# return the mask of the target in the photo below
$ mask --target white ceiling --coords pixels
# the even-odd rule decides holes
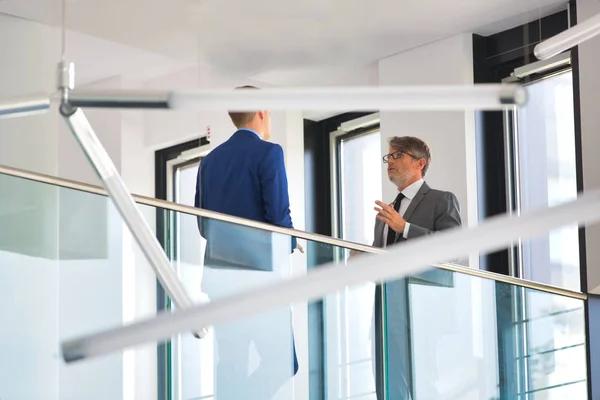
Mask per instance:
[[[272,85],[341,84],[367,84],[376,82],[373,65],[379,59],[461,32],[489,33],[510,27],[555,10],[565,0],[421,0],[415,1],[379,0],[66,0],[67,47],[69,56],[78,63],[79,79],[92,81],[124,73],[144,73],[151,77],[201,63],[222,74],[252,79]],[[61,24],[61,0],[0,0],[0,12],[56,26]]]

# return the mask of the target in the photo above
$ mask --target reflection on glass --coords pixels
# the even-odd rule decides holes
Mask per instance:
[[[572,71],[570,71],[527,85],[529,102],[518,113],[518,143],[520,155],[520,177],[521,205],[523,212],[542,207],[552,206],[577,199],[577,187]],[[580,291],[579,249],[578,228],[576,224],[551,231],[547,236],[523,243],[523,278]]]

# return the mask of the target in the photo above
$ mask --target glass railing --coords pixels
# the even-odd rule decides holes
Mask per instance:
[[[314,302],[300,302],[214,325],[201,340],[185,332],[166,340],[71,363],[62,361],[60,342],[127,324],[173,308],[111,201],[96,188],[77,185],[78,191],[67,187],[69,182],[43,178],[47,183],[0,174],[0,298],[5,306],[0,341],[0,399],[58,398],[123,399],[134,397],[154,399],[296,399],[300,400],[361,399],[535,399],[585,398],[586,392],[585,328],[583,315],[584,295],[448,264],[409,278],[382,284],[366,283],[345,288]],[[382,251],[305,232],[293,232],[136,196],[144,216],[155,230],[182,282],[195,302],[213,301],[290,278],[332,262],[344,264],[356,253]],[[306,254],[292,253],[291,234],[298,238]]]

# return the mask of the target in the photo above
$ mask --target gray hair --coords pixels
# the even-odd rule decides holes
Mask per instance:
[[[422,170],[422,176],[425,176],[429,168],[431,161],[431,157],[430,150],[427,144],[419,138],[409,136],[397,137],[399,136],[394,136],[388,139],[389,146],[395,150],[407,153],[417,159],[423,158],[425,160],[425,164]]]

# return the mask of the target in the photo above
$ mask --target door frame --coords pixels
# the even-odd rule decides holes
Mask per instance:
[[[190,161],[178,157],[188,158],[200,149],[210,149],[210,143],[205,135],[198,138],[155,151],[155,198],[165,200],[172,201],[173,193],[173,174],[176,166]],[[173,391],[172,372],[172,344],[170,340],[157,344],[157,400],[171,400]],[[167,213],[160,209],[156,209],[156,234],[159,242],[169,257],[173,251],[173,244],[168,232],[173,229],[174,222],[171,211]],[[157,312],[162,312],[171,309],[171,303],[160,283],[156,281],[156,290]]]

